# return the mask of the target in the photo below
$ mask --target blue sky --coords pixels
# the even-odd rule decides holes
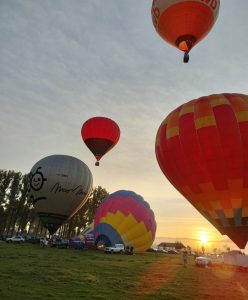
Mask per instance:
[[[248,2],[244,0],[222,0],[218,19],[211,33],[191,51],[189,64],[182,64],[182,53],[162,40],[155,31],[150,15],[151,0],[92,0],[88,1],[82,0],[1,0],[0,5],[0,118],[1,122],[0,131],[0,167],[27,173],[39,159],[52,154],[66,154],[74,156],[85,162],[92,171],[94,186],[101,185],[111,193],[121,189],[129,189],[143,196],[154,211],[158,224],[157,237],[188,238],[196,237],[196,230],[208,230],[218,238],[222,237],[169,183],[160,170],[155,157],[154,146],[157,129],[169,112],[184,102],[205,95],[224,92],[235,92],[247,94],[248,62],[247,52]],[[112,118],[119,124],[121,131],[120,142],[102,160],[99,168],[94,166],[94,158],[82,141],[80,133],[82,123],[91,117],[100,115]]]

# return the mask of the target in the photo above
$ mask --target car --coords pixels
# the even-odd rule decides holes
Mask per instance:
[[[119,253],[124,253],[125,249],[125,248],[124,244],[115,244],[115,246],[113,247],[105,247],[104,249],[104,253],[110,253],[108,254]]]
[[[206,256],[199,256],[195,258],[195,265],[198,266],[218,266],[216,265],[221,266],[224,262],[224,260],[222,255],[208,255]]]
[[[219,265],[217,266],[220,266],[224,264],[224,257],[222,255],[216,254],[210,254],[209,257],[209,265],[215,266]]]
[[[51,247],[60,248],[69,248],[69,241],[68,239],[64,239],[56,238],[56,239],[52,241]]]
[[[69,246],[70,248],[79,249],[84,249],[85,247],[85,242],[80,240],[70,240],[69,242]]]
[[[25,242],[25,239],[21,236],[15,236],[7,238],[6,237],[6,242],[9,243],[20,243]]]
[[[208,266],[209,262],[209,258],[205,256],[199,256],[195,258],[195,265],[197,266],[201,266],[205,267]]]

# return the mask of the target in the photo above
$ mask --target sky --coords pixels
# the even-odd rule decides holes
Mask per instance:
[[[200,232],[207,232],[212,243],[222,242],[226,246],[229,242],[227,237],[222,235],[192,207],[190,203],[169,183],[158,166],[155,154],[155,137],[160,124],[169,113],[180,105],[190,100],[215,93],[234,92],[247,94],[248,62],[247,54],[248,2],[244,0],[222,0],[218,19],[211,33],[190,52],[190,61],[187,65],[182,62],[183,53],[161,39],[154,29],[151,18],[151,0],[70,0],[0,0],[0,142],[0,168],[28,173],[34,164],[43,157],[54,154],[64,154],[77,157],[87,164],[92,173],[94,187],[101,186],[111,193],[122,189],[131,190],[139,194],[149,203],[155,214],[157,225],[156,242],[172,240],[198,241]],[[121,130],[121,136],[118,144],[100,161],[100,167],[94,167],[95,159],[81,139],[81,129],[83,122],[94,116],[104,116],[116,120]]]

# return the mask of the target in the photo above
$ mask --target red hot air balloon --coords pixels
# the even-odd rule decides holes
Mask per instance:
[[[185,53],[184,58],[184,62],[188,62],[189,58],[188,54],[191,49],[210,32],[218,16],[220,0],[153,0],[152,8],[151,12],[154,26],[159,35],[166,41],[179,49]]]
[[[227,235],[237,246],[243,249],[248,241],[248,96],[240,94],[218,94],[196,99],[184,104],[171,112],[161,124],[156,136],[156,156],[160,167],[166,177],[183,196],[223,234]]]
[[[104,155],[116,145],[119,139],[120,135],[120,130],[118,125],[111,119],[104,117],[94,117],[87,120],[83,125],[81,131],[82,138],[85,143],[95,157],[97,161],[94,165],[99,166],[99,161],[102,157]]]

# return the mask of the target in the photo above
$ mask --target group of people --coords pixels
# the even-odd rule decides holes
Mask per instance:
[[[129,255],[133,255],[134,254],[133,251],[133,246],[128,247],[130,246],[126,246],[125,250],[125,254]]]

